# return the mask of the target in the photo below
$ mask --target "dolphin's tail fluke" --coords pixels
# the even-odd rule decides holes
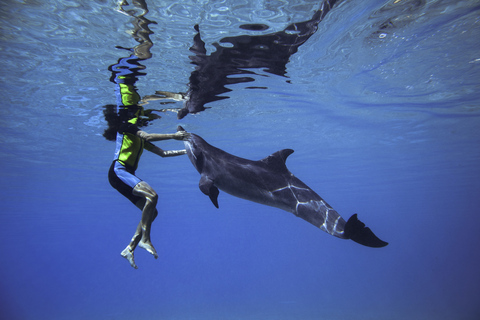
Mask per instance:
[[[346,223],[344,230],[344,235],[346,239],[350,239],[356,242],[365,246],[372,247],[383,247],[389,244],[381,240],[362,222],[357,218],[357,214],[355,214],[350,217]]]

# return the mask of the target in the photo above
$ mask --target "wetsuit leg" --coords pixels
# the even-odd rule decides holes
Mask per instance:
[[[140,201],[145,199],[144,198],[133,194],[133,189],[141,180],[132,173],[128,172],[126,168],[116,161],[114,161],[111,166],[108,174],[108,178],[111,185],[114,188],[118,191],[135,205]]]

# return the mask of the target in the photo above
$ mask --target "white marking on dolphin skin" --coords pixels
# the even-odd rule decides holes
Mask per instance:
[[[295,196],[295,194],[292,189],[292,187],[296,189],[310,191],[310,189],[306,188],[302,188],[289,184],[287,186],[273,190],[274,191],[269,191],[272,193],[279,191],[282,191],[288,188],[289,189],[291,190],[293,195]]]
[[[190,151],[189,154],[191,154],[196,161],[197,159],[193,151],[191,143],[189,143],[188,142],[187,147],[189,150]]]
[[[288,185],[284,187],[280,188],[274,190],[269,192],[271,195],[275,192],[283,191],[284,190],[289,189],[295,199],[296,199],[297,203],[295,207],[295,215],[299,216],[298,215],[298,206],[302,204],[305,205],[307,205],[313,201],[308,200],[310,201],[303,202],[299,201],[293,189],[309,191],[311,191],[311,189],[298,187],[289,183],[288,184]]]
[[[332,232],[328,231],[327,220],[328,222],[328,217],[330,209],[330,208],[327,207],[323,201],[319,201],[325,206],[326,209],[324,221],[321,227],[319,228],[329,233],[331,233]]]
[[[321,229],[332,235],[341,234],[345,231],[337,231],[337,227],[341,217],[334,209],[330,207],[322,200],[322,204],[326,207],[326,212],[325,221]],[[332,219],[336,215],[337,215],[336,219],[332,222],[329,222],[329,215],[333,215]],[[330,225],[331,230],[327,230],[329,225]]]
[[[343,234],[343,230],[341,231],[337,231],[337,227],[341,218],[339,214],[324,201],[322,200],[310,200],[305,202],[297,201],[295,212],[296,215],[299,216],[299,211],[311,210],[311,211],[316,213],[317,217],[316,220],[320,220],[318,224],[311,221],[309,221],[322,230],[332,235],[336,235]],[[303,206],[305,207],[302,209],[298,207]]]
[[[325,216],[325,220],[321,227],[320,228],[326,232],[332,235],[340,235],[344,233],[344,231],[337,231],[337,227],[341,217],[334,209],[326,205],[325,201],[321,201],[324,206],[325,206],[326,210]],[[337,215],[336,219],[333,222],[329,221],[329,215],[333,215],[332,219],[336,215]],[[330,230],[328,230],[329,224],[330,226]]]
[[[333,228],[333,232],[340,234],[343,234],[344,233],[343,229],[342,231],[337,231],[337,229],[338,223],[341,217],[339,214],[337,218],[335,221]]]

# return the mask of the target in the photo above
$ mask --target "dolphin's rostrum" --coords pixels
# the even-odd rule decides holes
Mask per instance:
[[[194,166],[201,175],[199,186],[201,191],[210,197],[213,204],[218,208],[218,201],[219,189],[237,197],[285,210],[292,213],[316,226],[327,233],[342,239],[350,239],[360,244],[371,247],[385,247],[388,243],[381,240],[354,214],[347,222],[323,199],[288,170],[285,164],[287,157],[295,151],[288,149],[281,150],[259,161],[254,161],[238,157],[230,154],[209,144],[198,135],[190,133],[188,138],[184,141],[188,156]],[[185,131],[182,127],[178,126],[177,131]]]

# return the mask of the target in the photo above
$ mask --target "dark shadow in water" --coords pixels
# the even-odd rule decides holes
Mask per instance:
[[[228,96],[218,96],[233,90],[224,87],[228,85],[255,81],[249,76],[256,73],[248,69],[261,68],[266,72],[285,77],[287,64],[291,55],[297,52],[299,46],[306,42],[317,30],[318,25],[335,4],[337,0],[326,0],[320,6],[311,19],[303,22],[293,23],[282,31],[258,36],[243,35],[234,37],[221,38],[220,43],[227,43],[231,45],[225,46],[213,43],[217,50],[209,55],[206,55],[205,44],[201,38],[198,25],[194,27],[197,32],[194,38],[194,43],[190,49],[195,55],[190,57],[196,68],[191,74],[189,81],[189,88],[184,106],[178,113],[178,118],[181,119],[189,113],[197,113],[205,110],[206,103],[229,98]],[[248,30],[267,30],[268,26],[257,24],[242,25],[241,28]],[[167,94],[164,92],[156,92],[160,94]]]

